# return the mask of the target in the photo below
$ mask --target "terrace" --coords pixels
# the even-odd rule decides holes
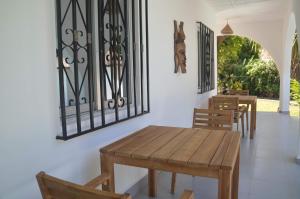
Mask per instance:
[[[81,185],[99,175],[107,162],[100,163],[100,149],[150,125],[192,128],[193,108],[207,108],[209,99],[217,94],[217,54],[216,49],[217,39],[227,20],[236,35],[250,38],[262,45],[270,54],[278,67],[280,78],[280,98],[270,113],[263,103],[258,106],[256,129],[254,139],[250,139],[248,130],[246,137],[241,138],[239,182],[239,199],[296,199],[300,198],[300,165],[299,118],[289,116],[290,94],[291,57],[294,34],[300,26],[300,1],[296,0],[109,0],[37,0],[17,1],[5,0],[0,2],[0,52],[1,64],[0,71],[1,109],[0,124],[0,199],[15,199],[24,198],[37,199],[42,198],[36,178],[37,172],[44,171],[50,175]],[[214,179],[178,174],[175,195],[170,194],[171,172],[159,172],[157,179],[157,199],[177,198],[186,189],[193,190],[197,199],[207,199],[218,198],[218,181]],[[115,164],[115,192],[120,193],[129,192],[136,199],[148,198],[147,177],[146,169]],[[174,42],[174,20],[185,22],[176,29],[178,38]],[[186,55],[174,60],[175,53]],[[178,62],[186,62],[179,67],[175,67]],[[105,189],[113,191],[111,183]],[[230,198],[229,193],[224,193],[223,198]],[[183,26],[184,35],[180,32]],[[234,160],[238,159],[234,153]],[[176,171],[180,170],[177,164]]]

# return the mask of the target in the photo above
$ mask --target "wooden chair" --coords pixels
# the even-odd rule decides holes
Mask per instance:
[[[237,131],[239,127],[239,121],[241,118],[242,132],[244,138],[244,114],[245,112],[239,108],[239,98],[237,97],[229,97],[215,96],[213,97],[212,98],[211,109],[214,110],[229,110],[234,111],[234,123],[237,123]]]
[[[246,126],[248,131],[249,129],[249,104],[245,104],[247,105],[242,105],[240,106],[240,110],[244,111],[246,116]],[[249,90],[229,90],[229,95],[240,95],[249,96]]]
[[[193,125],[192,128],[201,128],[219,130],[232,130],[232,128],[234,120],[234,112],[232,111],[218,110],[198,109],[194,109],[193,121]]]
[[[65,181],[48,175],[44,172],[39,172],[36,176],[40,189],[43,199],[131,199],[131,196],[128,194],[117,194],[105,191],[96,190],[97,186],[107,183],[109,180],[109,176],[105,174],[101,175],[89,182],[84,186]],[[182,194],[181,199],[194,199],[194,195],[192,191],[186,191]]]
[[[181,199],[194,199],[194,193],[193,192],[189,190],[185,190],[182,194],[180,198]]]
[[[218,110],[198,109],[194,109],[193,119],[193,123],[192,128],[199,128],[215,130],[232,130],[234,119],[234,112],[232,111]],[[171,192],[173,195],[175,191],[176,177],[176,173],[172,173]]]

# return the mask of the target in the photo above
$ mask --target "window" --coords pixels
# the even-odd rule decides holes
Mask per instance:
[[[198,22],[197,24],[198,28],[198,33],[197,31],[198,37],[198,93],[202,94],[203,93],[213,90],[215,88],[214,59],[214,32],[202,23]]]
[[[144,114],[150,112],[149,95],[149,74],[148,41],[148,0],[56,0],[57,18],[57,49],[60,97],[60,106],[62,133],[56,137],[58,139],[67,140]]]

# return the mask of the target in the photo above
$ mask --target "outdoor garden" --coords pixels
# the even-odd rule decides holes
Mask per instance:
[[[238,36],[226,36],[218,38],[218,92],[225,93],[229,89],[245,89],[249,90],[250,94],[258,96],[258,111],[269,112],[277,112],[279,104],[280,78],[279,72],[275,63],[271,56],[263,49],[261,45],[247,38]],[[291,95],[290,112],[291,116],[299,116],[300,92],[300,87],[299,52],[298,44],[296,39],[297,35],[295,35],[291,67]]]

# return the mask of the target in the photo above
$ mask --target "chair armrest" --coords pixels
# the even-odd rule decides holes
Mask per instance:
[[[104,173],[105,174],[102,174],[99,176],[93,179],[84,185],[85,186],[89,187],[90,188],[94,188],[94,189],[98,187],[99,185],[106,184],[108,181],[109,183],[110,177],[109,175]]]
[[[123,195],[122,198],[123,199],[131,199],[133,198],[129,195],[131,194],[127,194],[127,193]]]
[[[185,190],[183,194],[181,195],[180,199],[194,199],[194,195],[193,191],[189,190]]]

